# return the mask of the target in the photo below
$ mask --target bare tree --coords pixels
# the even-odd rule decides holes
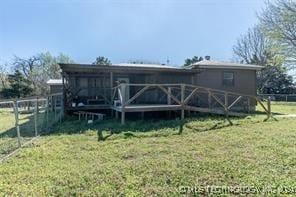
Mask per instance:
[[[275,41],[277,45],[280,45],[284,50],[287,57],[291,60],[296,61],[296,2],[293,0],[279,0],[274,3],[268,2],[266,3],[266,7],[260,15],[258,16],[259,18],[265,34],[273,41]]]
[[[247,33],[243,35],[238,39],[236,44],[233,48],[233,51],[235,55],[239,60],[244,62],[248,64],[251,64],[266,65],[267,61],[267,55],[268,41],[258,26],[256,26],[253,28],[248,29]]]

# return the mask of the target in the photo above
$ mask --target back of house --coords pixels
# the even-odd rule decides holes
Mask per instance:
[[[108,66],[81,64],[60,64],[62,71],[65,101],[65,109],[69,111],[85,109],[83,110],[107,109],[114,104],[114,88],[123,83],[127,84],[124,91],[125,102],[130,99],[142,89],[145,85],[158,84],[185,84],[218,90],[239,93],[245,95],[256,96],[256,72],[262,68],[256,65],[249,65],[205,60],[196,63],[188,67],[177,67],[165,65],[141,64],[117,64]],[[168,100],[168,95],[164,93],[161,89],[151,86],[131,103],[135,105],[152,104],[167,104]],[[200,91],[190,99],[190,102],[197,107],[209,106],[209,96],[207,92]],[[256,100],[241,100],[237,108],[239,110],[246,110],[251,111],[255,110]],[[180,97],[178,88],[173,87],[172,93],[176,98]],[[230,102],[235,100],[235,98],[229,98]],[[215,102],[210,103],[215,107]],[[187,91],[187,96],[191,93]],[[137,86],[131,84],[138,84]]]

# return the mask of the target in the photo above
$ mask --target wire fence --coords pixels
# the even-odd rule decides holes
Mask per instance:
[[[262,99],[270,99],[271,101],[275,101],[290,102],[296,102],[296,94],[259,94],[261,95],[257,95]]]
[[[63,109],[62,94],[55,94],[49,96],[45,98],[30,98],[26,99],[10,100],[0,101],[0,159],[12,152],[33,139],[38,136],[48,133],[53,126],[53,125],[62,120],[63,114]]]

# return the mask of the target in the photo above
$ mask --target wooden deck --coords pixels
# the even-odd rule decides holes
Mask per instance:
[[[248,114],[236,112],[234,108],[243,106],[250,108],[250,102],[258,102],[267,114],[267,119],[272,117],[269,101],[266,107],[257,96],[251,95],[247,95],[239,93],[226,91],[187,84],[127,84],[123,83],[111,89],[111,98],[108,103],[116,103],[119,105],[117,106],[109,104],[97,105],[87,105],[79,107],[69,107],[65,110],[79,111],[84,110],[109,109],[116,111],[116,116],[117,118],[120,111],[121,115],[121,123],[125,124],[125,112],[138,112],[161,111],[181,111],[181,119],[184,119],[184,111],[194,111],[208,113],[225,115],[226,119],[232,124],[228,116],[244,116]],[[162,104],[156,103],[148,104],[141,104],[136,100],[149,89],[157,89],[165,95],[167,101]],[[205,106],[196,106],[193,101],[197,98],[202,98],[207,102]],[[137,87],[137,91],[133,95],[129,95],[127,92],[131,87]],[[125,95],[128,94],[128,97]]]
[[[65,109],[68,111],[76,111],[91,110],[97,110],[106,109],[110,109],[111,107],[111,106],[107,104],[104,104],[100,105],[86,105],[78,107],[66,107]]]
[[[180,105],[129,105],[124,107],[120,106],[112,106],[111,109],[112,109],[119,112],[139,112],[156,111],[168,111],[181,110],[182,108],[182,106]]]

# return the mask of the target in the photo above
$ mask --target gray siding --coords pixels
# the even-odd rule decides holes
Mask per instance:
[[[197,76],[196,86],[197,85],[216,89],[229,91],[247,94],[254,95],[256,95],[256,71],[252,70],[242,70],[222,69],[202,69],[200,73]],[[223,72],[225,72],[226,71],[233,72],[234,74],[234,86],[227,86],[223,85]]]

